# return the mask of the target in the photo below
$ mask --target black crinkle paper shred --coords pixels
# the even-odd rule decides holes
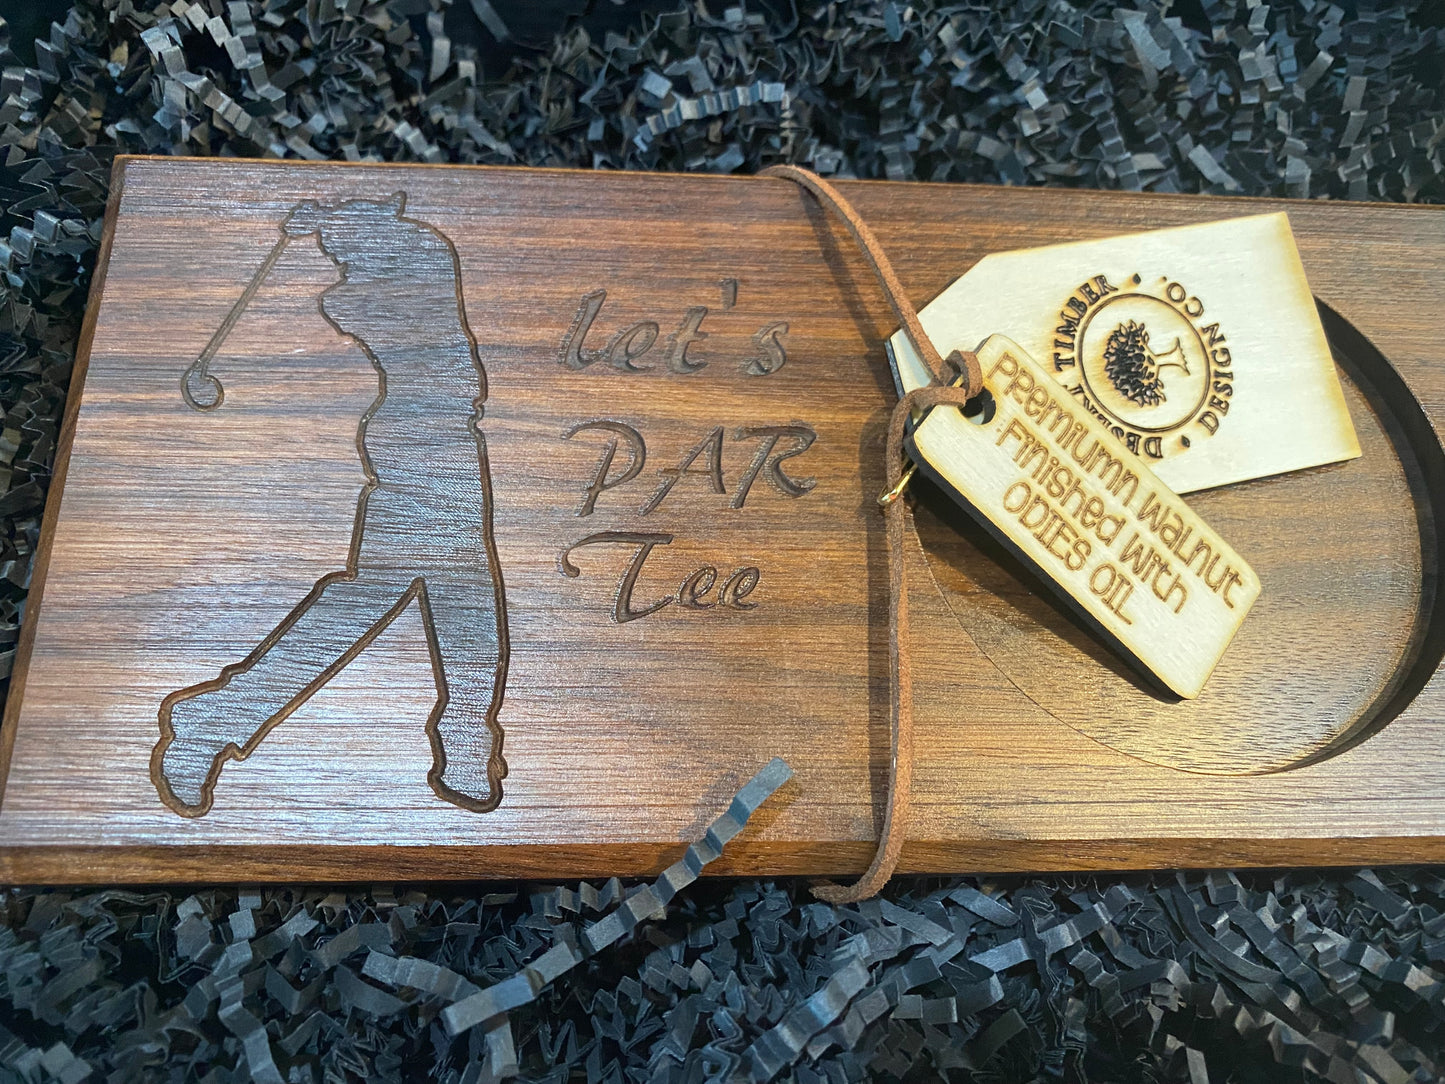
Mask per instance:
[[[14,890],[0,893],[0,1084],[173,1081],[327,1084],[345,1081],[774,1081],[949,1080],[1429,1082],[1445,1076],[1445,881],[1425,870],[896,882],[878,901],[836,908],[813,901],[802,883],[692,881],[761,798],[758,790],[653,885],[510,886],[492,891],[237,889],[153,893]],[[1445,17],[1436,3],[1229,0],[969,3],[706,3],[638,11],[625,33],[586,17],[537,50],[517,41],[514,3],[479,0],[86,0],[26,50],[0,35],[0,681],[12,663],[115,154],[143,153],[749,172],[786,160],[833,176],[1441,202]]]
[[[184,1080],[280,1082],[437,1080],[449,1084],[502,1080],[839,1082],[877,1079],[1290,1081],[1399,1084],[1440,1080],[1445,997],[1445,881],[1428,871],[1357,872],[1331,879],[1312,874],[1157,874],[1112,882],[1094,877],[893,885],[877,900],[838,908],[810,900],[806,887],[763,882],[689,882],[725,839],[705,840],[652,886],[527,887],[476,894],[376,888],[348,893],[281,889],[154,893],[6,891],[0,908],[0,1082]],[[752,784],[758,802],[788,775],[777,761]],[[752,810],[735,808],[724,819],[735,833]]]

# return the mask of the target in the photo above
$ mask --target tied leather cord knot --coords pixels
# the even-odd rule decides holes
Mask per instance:
[[[896,867],[906,834],[911,795],[913,751],[912,732],[913,712],[906,559],[906,511],[899,497],[904,487],[904,441],[910,417],[938,406],[962,406],[984,388],[978,358],[971,352],[953,350],[945,360],[931,343],[875,235],[845,198],[817,174],[797,166],[779,165],[763,170],[762,175],[783,178],[803,186],[842,219],[874,271],[905,335],[930,372],[932,383],[903,395],[891,414],[885,446],[885,492],[880,498],[887,528],[890,607],[891,762],[888,801],[876,851],[871,864],[859,880],[850,886],[826,884],[813,888],[814,896],[828,903],[843,904],[870,898],[886,884]]]

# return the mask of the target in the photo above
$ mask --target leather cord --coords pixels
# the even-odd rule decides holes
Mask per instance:
[[[894,498],[882,502],[887,529],[890,607],[891,759],[888,798],[877,848],[869,868],[856,883],[848,886],[826,884],[813,888],[815,897],[839,905],[872,897],[886,884],[896,867],[906,834],[910,805],[913,761],[911,660],[906,565],[907,515],[901,500]],[[876,237],[848,201],[827,182],[809,170],[788,164],[765,169],[762,175],[783,178],[803,186],[845,223],[872,268],[910,343],[929,370],[932,383],[905,394],[892,411],[885,446],[886,493],[898,494],[904,475],[904,440],[911,415],[939,406],[962,406],[984,387],[978,359],[972,352],[953,350],[945,360],[931,343]]]

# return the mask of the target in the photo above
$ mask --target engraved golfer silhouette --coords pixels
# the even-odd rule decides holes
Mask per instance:
[[[486,444],[478,425],[486,392],[485,374],[463,310],[458,256],[450,240],[436,229],[404,215],[405,192],[386,200],[297,204],[281,224],[281,236],[199,358],[182,375],[182,397],[197,411],[220,408],[225,390],[208,365],[290,240],[311,236],[341,271],[340,280],[320,294],[320,312],[337,331],[357,341],[379,374],[380,393],[360,419],[357,444],[367,481],[361,490],[347,566],[325,576],[249,654],[213,679],[169,694],[159,709],[161,737],[151,757],[151,775],[162,800],[177,813],[195,818],[209,812],[219,774],[227,760],[245,760],[270,732],[347,665],[414,601],[426,630],[437,694],[427,725],[434,760],[427,779],[437,796],[478,813],[497,807],[505,771],[499,715],[508,655],[504,594],[491,529],[492,500]]]

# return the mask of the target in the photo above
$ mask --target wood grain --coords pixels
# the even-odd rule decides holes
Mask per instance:
[[[661,869],[771,755],[783,755],[797,773],[714,868],[723,873],[849,873],[866,865],[887,775],[887,670],[880,447],[892,394],[883,347],[891,317],[849,240],[803,193],[781,180],[433,167],[125,159],[64,442],[72,447],[54,491],[2,743],[12,743],[0,805],[0,879],[52,882],[639,874]],[[1260,571],[1265,593],[1211,683],[1221,680],[1273,592],[1298,601],[1270,619],[1292,639],[1249,641],[1263,679],[1231,700],[1228,742],[1247,771],[1306,762],[1275,774],[1218,776],[1178,770],[1069,716],[1061,703],[1114,728],[1207,747],[1214,715],[1176,716],[1158,700],[1116,698],[1108,660],[1050,670],[1061,640],[1088,657],[1068,617],[1034,607],[1028,584],[1002,555],[954,550],[925,496],[913,561],[918,766],[905,870],[1118,868],[1154,865],[1432,860],[1445,857],[1445,766],[1434,753],[1445,704],[1436,596],[1445,381],[1433,311],[1445,261],[1445,216],[1439,209],[853,182],[841,185],[884,243],[913,300],[925,302],[987,252],[1276,210],[1288,212],[1313,290],[1390,359],[1340,358],[1362,459],[1215,492],[1197,510]],[[357,422],[378,395],[378,373],[360,342],[329,323],[319,300],[340,272],[317,243],[291,243],[211,361],[226,403],[206,413],[187,407],[179,385],[300,204],[386,199],[401,190],[408,216],[455,244],[464,310],[487,381],[483,417],[511,654],[499,713],[508,770],[502,804],[485,814],[445,801],[427,782],[435,760],[426,726],[439,698],[424,614],[411,605],[239,762],[224,765],[205,816],[182,818],[162,803],[148,771],[164,699],[246,657],[325,576],[345,567],[366,475],[357,447]]]

